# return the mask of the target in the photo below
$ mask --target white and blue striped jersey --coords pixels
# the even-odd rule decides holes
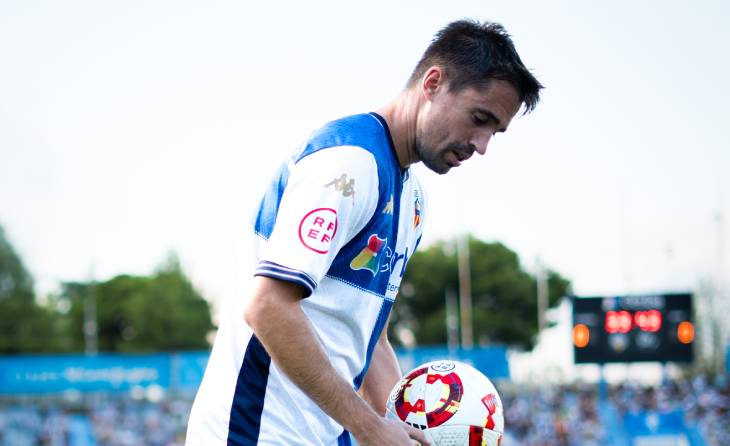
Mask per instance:
[[[375,112],[347,117],[330,123],[314,133],[304,146],[281,167],[261,201],[253,223],[253,230],[257,239],[255,274],[298,283],[307,291],[301,303],[334,367],[356,390],[362,384],[373,350],[390,313],[407,263],[421,239],[426,204],[422,188],[409,170],[400,168],[386,121]],[[223,314],[213,350],[189,420],[187,445],[350,445],[350,435],[326,414],[281,372],[243,319],[242,303],[238,302]]]

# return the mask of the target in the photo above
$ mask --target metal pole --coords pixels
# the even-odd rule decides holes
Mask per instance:
[[[450,352],[455,351],[458,346],[459,340],[459,335],[458,312],[456,294],[453,289],[450,288],[445,291],[446,311],[447,344]]]
[[[715,363],[716,367],[715,372],[721,376],[724,372],[723,368],[725,364],[725,351],[724,347],[727,334],[725,327],[727,320],[726,305],[724,297],[724,250],[723,215],[720,209],[715,216],[717,233],[716,231],[717,263],[717,274],[714,303],[720,307],[713,307],[717,312],[717,316],[713,318],[713,339]]]
[[[471,349],[473,345],[472,316],[472,308],[470,270],[469,249],[468,245],[469,235],[464,235],[459,238],[457,243],[458,259],[459,287],[460,301],[461,327],[461,342],[462,348]]]
[[[84,300],[84,324],[83,328],[84,332],[85,348],[86,355],[96,355],[98,352],[98,331],[95,288],[96,284],[92,272],[91,276]]]
[[[538,256],[536,263],[537,303],[538,336],[546,326],[546,313],[548,305],[549,293],[547,275],[544,267],[539,257]]]

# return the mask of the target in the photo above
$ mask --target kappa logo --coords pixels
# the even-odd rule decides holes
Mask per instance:
[[[388,214],[393,215],[394,203],[394,199],[393,195],[391,195],[389,200],[384,208],[382,213],[384,214]]]
[[[329,208],[318,208],[307,213],[301,221],[299,227],[299,238],[303,245],[314,252],[321,254],[326,254],[329,250],[330,244],[336,233],[338,223],[336,210]]]
[[[347,174],[343,173],[340,177],[334,179],[330,182],[324,185],[324,187],[334,187],[335,191],[339,192],[345,197],[354,196],[355,192],[354,186],[355,184],[355,179],[348,179]]]

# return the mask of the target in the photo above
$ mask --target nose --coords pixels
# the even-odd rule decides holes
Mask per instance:
[[[491,132],[484,132],[478,134],[473,137],[470,143],[477,153],[483,155],[486,153],[487,147],[492,136]]]

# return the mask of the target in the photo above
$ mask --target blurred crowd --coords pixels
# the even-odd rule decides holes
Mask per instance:
[[[61,399],[37,398],[25,400],[0,401],[0,446],[28,446],[33,445],[64,446],[83,445],[114,446],[183,446],[187,419],[192,402],[191,397],[163,398],[159,403],[123,396],[97,395],[72,402]],[[595,385],[543,386],[532,388],[507,384],[499,387],[505,409],[505,422],[507,429],[503,446],[595,446],[609,444],[610,429],[601,422],[598,391]],[[626,383],[607,390],[619,418],[632,413],[666,413],[681,410],[686,425],[696,427],[710,446],[730,446],[730,383],[722,380],[708,380],[702,376],[688,380],[672,381],[660,386],[646,386],[635,383]],[[84,440],[84,429],[88,431],[89,441]]]
[[[506,434],[504,444],[508,446],[592,446],[605,445],[606,432],[599,419],[597,409],[597,397],[595,386],[576,386],[544,387],[531,389],[519,388],[510,388],[501,395],[505,413]]]
[[[545,386],[530,388],[507,385],[501,392],[505,413],[506,434],[504,446],[591,446],[611,444],[610,436],[615,434],[599,415],[600,402],[597,385],[574,385],[551,387]],[[686,427],[698,429],[708,446],[730,446],[730,383],[724,378],[710,380],[703,376],[698,376],[691,379],[670,381],[658,386],[648,386],[634,382],[628,382],[606,390],[619,421],[632,414],[670,414],[678,411]]]
[[[118,402],[108,402],[95,406],[91,412],[91,419],[95,436],[100,445],[119,446],[143,445],[156,446],[175,446],[184,444],[187,421],[192,401],[179,399],[172,399],[155,404],[126,401]]]
[[[58,406],[40,408],[35,405],[27,404],[15,404],[6,406],[0,406],[0,445],[4,446],[35,445],[59,445],[64,446],[69,444],[70,418],[68,411]]]
[[[0,446],[72,446],[76,444],[106,446],[184,446],[187,419],[192,402],[189,398],[170,398],[156,403],[119,396],[114,398],[106,397],[71,404],[61,401],[29,401],[0,404]],[[84,427],[88,432],[88,437],[84,439]]]
[[[730,382],[725,378],[710,380],[703,376],[697,376],[692,379],[675,381],[670,381],[657,387],[647,387],[632,383],[627,383],[616,387],[612,392],[612,399],[621,414],[643,412],[667,413],[679,410],[684,414],[684,422],[689,426],[696,426],[702,434],[709,446],[725,446],[730,445]]]

